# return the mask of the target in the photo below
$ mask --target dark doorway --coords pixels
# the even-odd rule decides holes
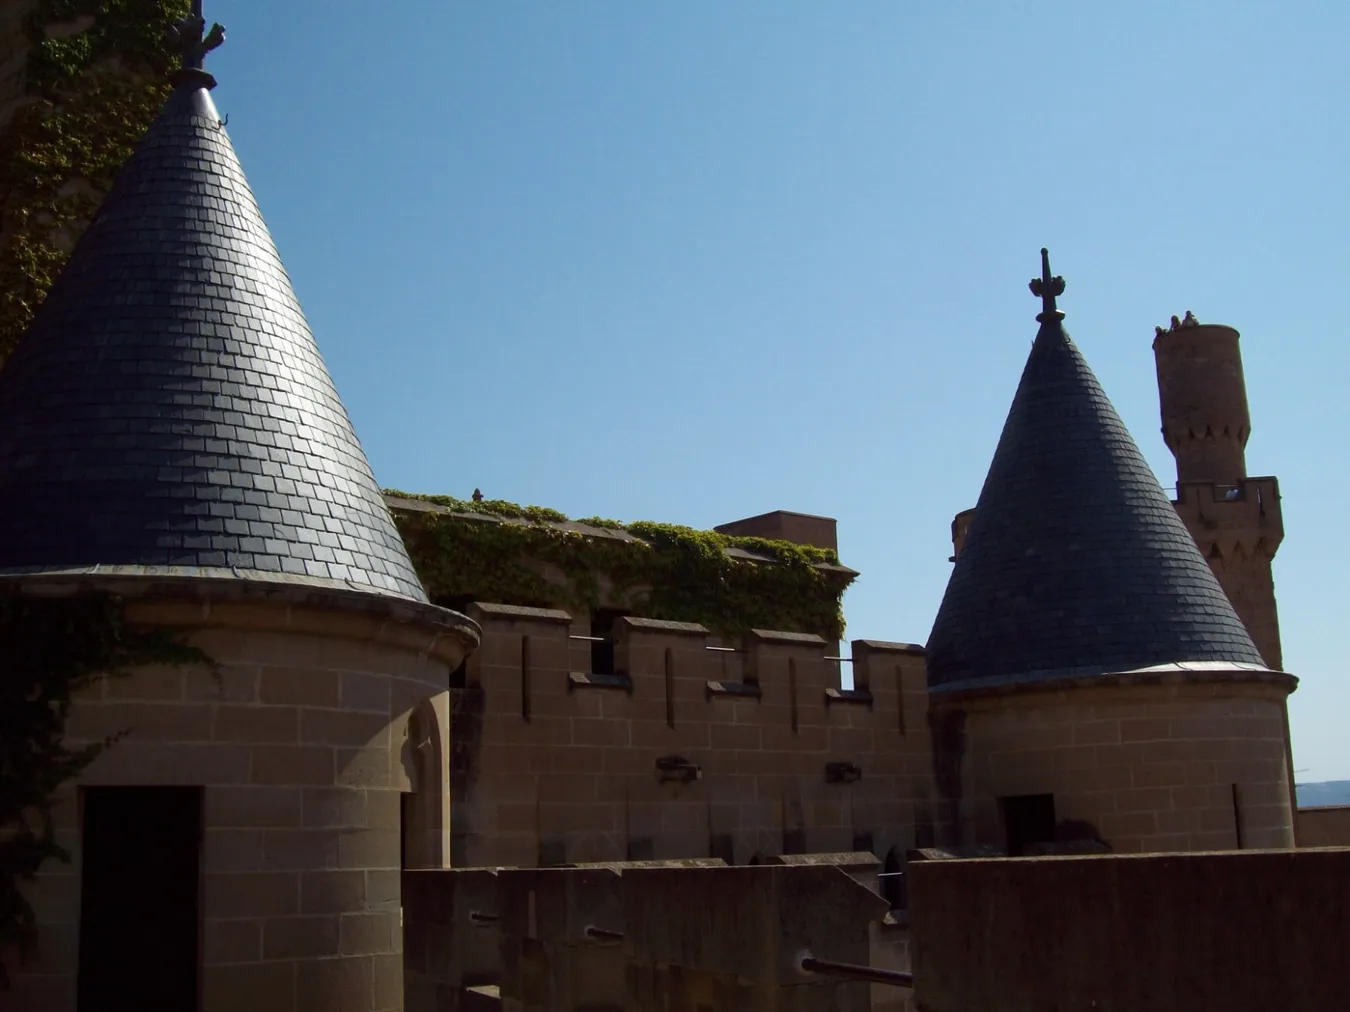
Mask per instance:
[[[1001,804],[1004,827],[1006,851],[1009,856],[1022,856],[1028,844],[1054,842],[1056,825],[1054,797],[1050,794],[1009,797],[1001,798]]]
[[[199,1006],[200,865],[203,791],[201,787],[102,787],[83,790],[82,873],[77,1012],[122,1012],[127,1008],[195,1011]]]

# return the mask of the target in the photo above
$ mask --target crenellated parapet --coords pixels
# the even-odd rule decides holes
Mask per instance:
[[[1269,668],[1282,670],[1283,660],[1271,563],[1284,537],[1278,480],[1274,476],[1240,478],[1235,484],[1217,485],[1206,482],[1180,483],[1174,505]]]
[[[591,625],[563,611],[476,603],[468,609],[483,629],[483,648],[467,662],[457,696],[454,742],[452,830],[456,865],[547,865],[574,862],[718,857],[735,864],[786,853],[866,850],[901,861],[907,849],[931,841],[930,760],[924,651],[914,644],[855,640],[851,658],[835,657],[836,646],[813,634],[756,629],[733,641],[715,636],[703,625],[626,616],[616,618],[604,649],[592,649]]]
[[[1179,481],[1229,482],[1245,474],[1245,448],[1252,429],[1237,330],[1224,325],[1199,323],[1189,312],[1185,321],[1175,321],[1169,331],[1158,327],[1153,345],[1160,399],[1161,432],[1168,447],[1177,459]]]
[[[1261,556],[1268,560],[1274,557],[1284,536],[1278,479],[1272,476],[1239,478],[1234,484],[1215,484],[1207,482],[1189,482],[1178,484],[1174,506],[1194,537],[1202,553],[1209,559],[1216,553],[1228,559],[1239,552],[1251,556]]]

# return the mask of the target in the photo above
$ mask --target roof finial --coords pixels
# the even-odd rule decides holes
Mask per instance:
[[[202,13],[202,0],[192,0],[192,12],[168,28],[168,43],[182,54],[181,71],[173,77],[176,84],[189,84],[198,87],[214,87],[216,81],[203,70],[204,55],[225,42],[225,28],[218,23],[213,23],[209,32],[205,32],[205,20]]]
[[[1056,307],[1056,297],[1065,291],[1065,281],[1061,276],[1051,276],[1048,248],[1041,248],[1042,277],[1033,279],[1030,283],[1031,292],[1042,299],[1043,305],[1042,312],[1037,317],[1038,322],[1047,322],[1052,319],[1063,319],[1064,314]]]

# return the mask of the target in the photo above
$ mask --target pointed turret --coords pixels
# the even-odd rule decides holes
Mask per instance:
[[[1041,324],[928,642],[928,672],[930,687],[976,686],[1060,676],[1101,674],[1173,663],[1219,662],[1229,666],[1263,666],[1259,653],[1165,493],[1065,328],[1054,298],[1065,290],[1063,280],[1050,274],[1047,251],[1042,251],[1042,277],[1032,281],[1032,292],[1042,298]]]
[[[124,168],[0,379],[0,573],[88,570],[211,575],[339,586],[425,602],[425,597],[209,93],[216,81],[201,68],[203,54],[224,40],[220,25],[204,36],[202,19],[194,15],[176,29],[185,58],[172,94]]]

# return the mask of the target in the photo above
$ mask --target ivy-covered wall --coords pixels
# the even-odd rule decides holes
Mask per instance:
[[[166,43],[166,27],[188,13],[189,0],[36,0],[18,25],[20,49],[26,42],[27,56],[0,132],[0,363],[12,352],[125,160],[168,94],[167,75],[177,64]]]
[[[387,490],[393,515],[429,596],[436,602],[454,605],[470,600],[593,611],[599,607],[616,607],[638,616],[702,623],[720,636],[735,637],[753,628],[816,633],[833,642],[843,638],[842,595],[857,574],[841,566],[834,551],[781,541],[724,535],[670,524],[643,522],[625,524],[593,517],[572,521],[555,510],[490,500],[477,502]],[[441,507],[431,510],[397,502],[401,498]]]

